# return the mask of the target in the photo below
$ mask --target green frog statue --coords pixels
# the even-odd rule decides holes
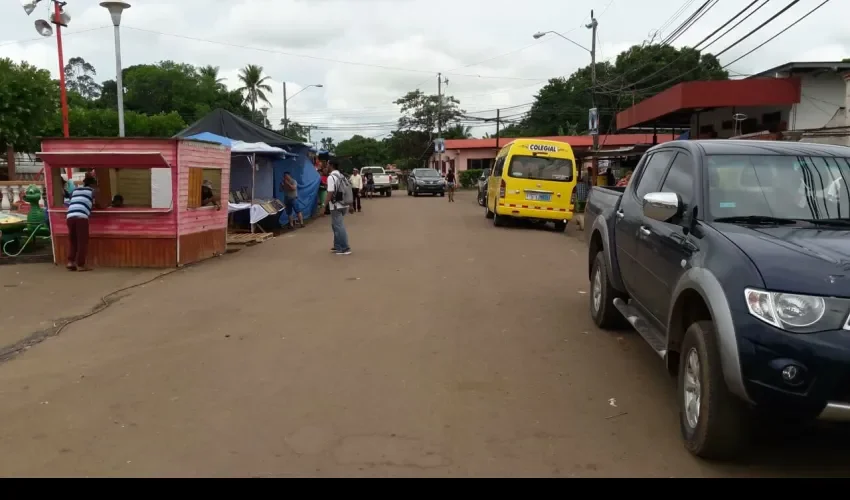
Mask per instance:
[[[34,231],[36,236],[42,236],[49,237],[50,233],[44,209],[40,207],[39,203],[42,198],[42,192],[40,188],[35,185],[29,185],[24,194],[23,199],[31,206],[27,216],[27,223],[26,234],[29,235]]]

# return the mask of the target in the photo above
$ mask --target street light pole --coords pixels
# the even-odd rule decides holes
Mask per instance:
[[[63,126],[63,134],[66,138],[70,136],[69,127],[69,112],[65,82],[64,60],[62,38],[62,27],[61,20],[62,8],[65,4],[64,2],[54,1],[54,15],[56,27],[57,47],[59,63],[60,97]]]
[[[283,88],[283,104],[284,120],[283,135],[286,136],[288,126],[288,122],[287,101],[288,103],[287,94],[287,89],[285,80],[282,84]]]
[[[106,1],[99,4],[108,10],[111,16],[114,28],[115,57],[116,63],[116,82],[119,128],[119,137],[125,137],[125,123],[124,118],[122,64],[121,60],[120,37],[120,23],[123,10],[131,7],[129,3],[118,1]]]
[[[287,90],[286,83],[284,80],[283,85],[283,96],[284,118],[284,123],[283,134],[285,136],[288,125],[288,117],[287,104],[289,100],[290,100],[302,92],[308,89],[313,87],[318,88],[323,88],[323,84],[312,84],[302,88],[301,90],[297,92],[291,97],[287,98]]]

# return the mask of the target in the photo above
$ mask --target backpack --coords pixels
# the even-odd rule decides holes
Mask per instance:
[[[335,177],[335,189],[333,202],[341,204],[345,206],[350,206],[354,200],[352,187],[350,181],[342,174],[337,171]]]

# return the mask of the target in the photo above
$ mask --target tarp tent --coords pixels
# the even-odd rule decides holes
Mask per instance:
[[[229,146],[233,155],[241,158],[241,161],[233,161],[231,171],[231,187],[240,187],[252,184],[250,162],[245,162],[245,157],[255,153],[259,156],[268,158],[268,162],[261,162],[260,165],[267,165],[271,168],[258,168],[254,174],[255,198],[260,199],[276,198],[283,201],[283,193],[280,188],[285,172],[289,172],[298,184],[298,197],[297,209],[301,211],[305,218],[312,216],[316,209],[320,177],[309,157],[309,146],[299,142],[283,146],[276,146],[260,141],[251,143],[230,137],[223,136],[213,131],[202,131],[185,137],[200,140],[222,144]],[[288,224],[288,218],[285,212],[281,212],[279,219],[280,224]],[[249,122],[248,125],[266,130]],[[204,121],[206,117],[192,126]]]
[[[309,146],[299,141],[293,140],[236,115],[223,109],[216,109],[174,136],[181,138],[186,138],[206,132],[231,139],[252,143],[262,142],[274,147],[299,146]]]

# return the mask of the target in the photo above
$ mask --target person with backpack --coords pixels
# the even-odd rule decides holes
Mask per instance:
[[[349,255],[352,253],[349,244],[347,232],[344,223],[344,217],[346,212],[353,201],[353,193],[351,183],[339,170],[339,164],[338,160],[334,158],[329,163],[331,172],[328,178],[328,206],[332,217],[333,245],[331,252],[340,255]]]

